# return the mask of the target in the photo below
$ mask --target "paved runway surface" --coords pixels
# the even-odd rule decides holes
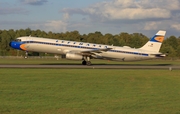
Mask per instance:
[[[64,69],[160,69],[175,70],[180,70],[180,66],[176,65],[178,66],[172,65],[94,65],[90,66],[78,65],[0,65],[0,68],[44,68],[49,69],[47,68],[51,69],[49,68]]]

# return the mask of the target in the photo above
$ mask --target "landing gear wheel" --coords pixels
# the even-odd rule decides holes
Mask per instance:
[[[86,65],[88,63],[86,61],[82,61],[82,65]]]
[[[82,64],[85,65],[90,66],[91,64],[90,58],[91,60],[90,56],[83,56],[83,59]]]
[[[90,60],[89,62],[88,60],[86,63],[87,66],[90,66],[91,64]]]

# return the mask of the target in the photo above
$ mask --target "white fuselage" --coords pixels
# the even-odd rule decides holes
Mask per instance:
[[[101,51],[101,53],[97,53],[93,52],[90,54],[95,53],[91,56],[94,58],[101,59],[107,59],[121,61],[131,61],[142,60],[146,60],[154,58],[158,58],[160,57],[156,57],[155,54],[159,54],[160,53],[138,49],[127,47],[122,47],[114,46],[99,44],[88,43],[72,41],[61,40],[44,38],[30,37],[21,37],[17,39],[20,39],[22,43],[23,41],[23,46],[21,46],[23,50],[27,51],[36,52],[40,52],[57,54],[66,55],[67,53],[76,52],[89,51],[97,49],[102,49],[111,48],[110,50],[106,51]]]

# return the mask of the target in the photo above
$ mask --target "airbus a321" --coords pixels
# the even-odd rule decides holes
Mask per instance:
[[[14,41],[10,42],[10,46],[15,49],[22,50],[26,52],[39,52],[56,54],[65,55],[67,59],[76,60],[82,60],[82,64],[85,65],[91,65],[91,59],[104,59],[120,61],[133,61],[146,60],[151,59],[164,57],[166,55],[159,52],[160,49],[166,33],[166,31],[159,30],[143,47],[139,48],[131,48],[126,46],[122,47],[109,45],[99,44],[80,42],[63,40],[46,38],[33,37],[29,36],[21,37],[18,38]]]

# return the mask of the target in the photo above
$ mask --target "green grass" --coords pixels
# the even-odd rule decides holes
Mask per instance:
[[[16,69],[0,69],[0,114],[68,114],[127,114],[180,114],[180,71],[178,70],[171,71],[165,70],[126,70],[82,69]]]

